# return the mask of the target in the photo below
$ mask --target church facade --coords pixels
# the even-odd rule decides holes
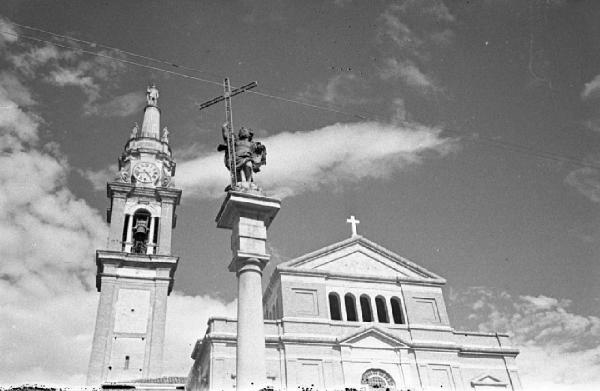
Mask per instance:
[[[447,313],[442,289],[446,282],[443,278],[359,235],[276,266],[263,295],[267,382],[276,390],[311,388],[315,390],[354,388],[358,390],[378,389],[403,390],[522,390],[515,360],[519,350],[512,347],[508,335],[461,331],[452,328]],[[192,354],[194,362],[188,378],[187,390],[236,390],[236,319],[218,317],[209,319],[206,334],[196,344]]]

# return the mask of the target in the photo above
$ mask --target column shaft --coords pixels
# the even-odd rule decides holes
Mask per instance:
[[[130,215],[128,224],[126,237],[125,252],[131,252],[132,244],[132,235],[133,223],[134,215]]]
[[[237,330],[238,334],[237,343],[236,378],[236,389],[240,391],[257,390],[265,386],[266,377],[264,325],[262,307],[261,268],[256,264],[249,263],[242,266],[238,273],[238,306],[237,310],[238,320]]]
[[[155,243],[153,242],[155,227],[155,217],[151,215],[150,220],[150,224],[147,249],[147,254],[154,254]]]

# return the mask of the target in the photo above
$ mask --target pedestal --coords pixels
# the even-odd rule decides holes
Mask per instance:
[[[264,326],[262,303],[262,272],[271,257],[266,251],[267,230],[280,208],[280,200],[251,192],[230,191],[222,205],[216,220],[218,227],[232,230],[231,245],[233,256],[228,268],[230,272],[235,272],[238,280],[237,337],[236,360],[236,390],[241,391],[254,391],[264,387],[266,383]]]

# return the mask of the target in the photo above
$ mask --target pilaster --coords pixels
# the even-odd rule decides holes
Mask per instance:
[[[127,197],[132,189],[132,185],[128,184],[118,183],[107,183],[107,196],[111,199],[110,220],[110,226],[107,249],[114,251],[122,251],[122,238],[124,227],[124,211]]]
[[[106,351],[105,347],[111,331],[112,319],[112,309],[114,302],[115,282],[116,278],[109,278],[104,280],[104,288],[100,295],[96,319],[96,325],[93,338],[92,347],[92,351],[88,369],[87,384],[89,385],[98,384],[102,382],[104,378],[104,373],[106,361]]]
[[[172,235],[172,230],[174,227],[174,216],[175,208],[179,203],[182,190],[165,188],[159,188],[155,190],[161,203],[160,234],[158,240],[158,254],[163,255],[167,255],[171,253]]]

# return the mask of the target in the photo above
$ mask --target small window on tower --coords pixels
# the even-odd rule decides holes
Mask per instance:
[[[130,356],[126,355],[128,356],[125,356],[124,369],[129,369],[130,361]]]

